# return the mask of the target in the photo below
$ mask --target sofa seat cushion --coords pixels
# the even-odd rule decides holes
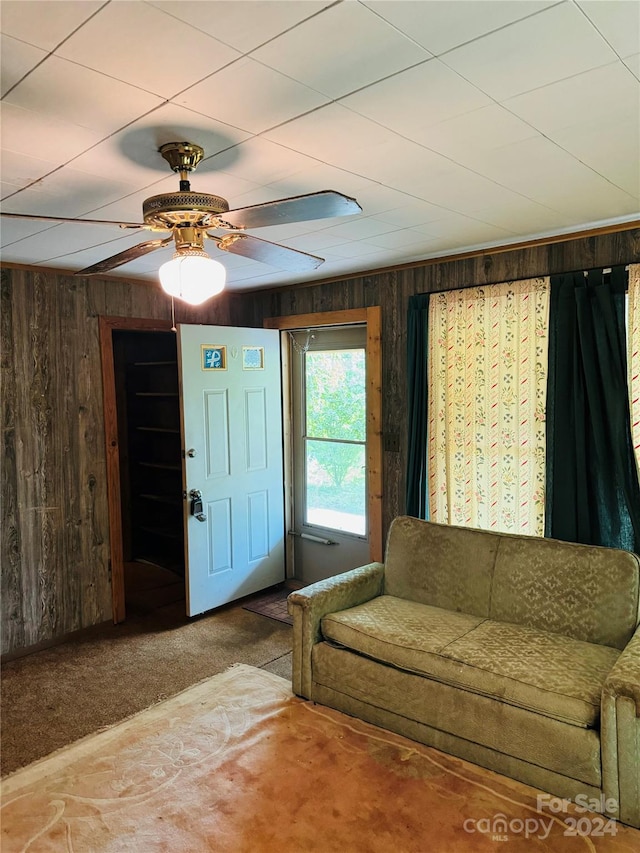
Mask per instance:
[[[327,615],[322,619],[321,626],[323,637],[372,658],[407,669],[420,672],[423,668],[423,657],[430,654],[438,655],[446,646],[479,625],[484,618],[455,612],[388,595],[382,595],[355,607]]]
[[[326,615],[321,622],[322,634],[326,639],[373,659],[412,672],[565,722],[586,728],[598,725],[602,687],[608,673],[620,654],[618,650],[516,625],[487,620],[385,595],[350,609]]]
[[[483,687],[483,693],[488,690],[508,702],[579,726],[596,727],[599,722],[602,691],[605,680],[620,654],[618,649],[589,643],[553,633],[537,630],[523,626],[487,620],[467,635],[449,644],[442,654],[458,665],[463,667],[469,687]]]

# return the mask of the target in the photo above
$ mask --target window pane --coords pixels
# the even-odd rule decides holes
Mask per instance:
[[[306,396],[306,435],[315,438],[330,438],[355,441],[366,441],[365,358],[365,349],[349,350],[331,350],[306,353],[305,366]]]
[[[338,442],[306,440],[306,522],[312,524],[362,535],[366,534],[366,496],[365,447],[361,445],[346,444]]]

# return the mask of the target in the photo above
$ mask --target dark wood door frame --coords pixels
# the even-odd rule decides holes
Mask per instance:
[[[123,540],[121,500],[120,461],[113,340],[113,330],[149,332],[158,331],[169,332],[172,327],[169,321],[125,317],[99,316],[99,325],[103,389],[104,424],[106,455],[107,492],[108,506],[113,622],[118,623],[124,621],[126,615]]]

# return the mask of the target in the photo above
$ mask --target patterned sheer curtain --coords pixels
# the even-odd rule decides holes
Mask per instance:
[[[639,473],[640,473],[640,264],[629,265],[629,274],[628,297],[629,302],[628,323],[628,375],[630,398],[632,440]]]
[[[531,535],[544,535],[545,435],[549,293],[549,277],[432,294],[429,311],[428,483],[430,518],[437,522]]]

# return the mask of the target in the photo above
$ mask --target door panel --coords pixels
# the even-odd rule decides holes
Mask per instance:
[[[178,340],[184,449],[185,539],[188,616],[200,613],[285,580],[280,351],[278,332],[264,329],[182,325],[178,327]],[[203,518],[192,515],[191,490],[201,492]]]
[[[366,443],[366,326],[343,326],[316,329],[293,333],[292,375],[294,522],[294,577],[305,585],[369,562],[370,546],[368,537]]]

